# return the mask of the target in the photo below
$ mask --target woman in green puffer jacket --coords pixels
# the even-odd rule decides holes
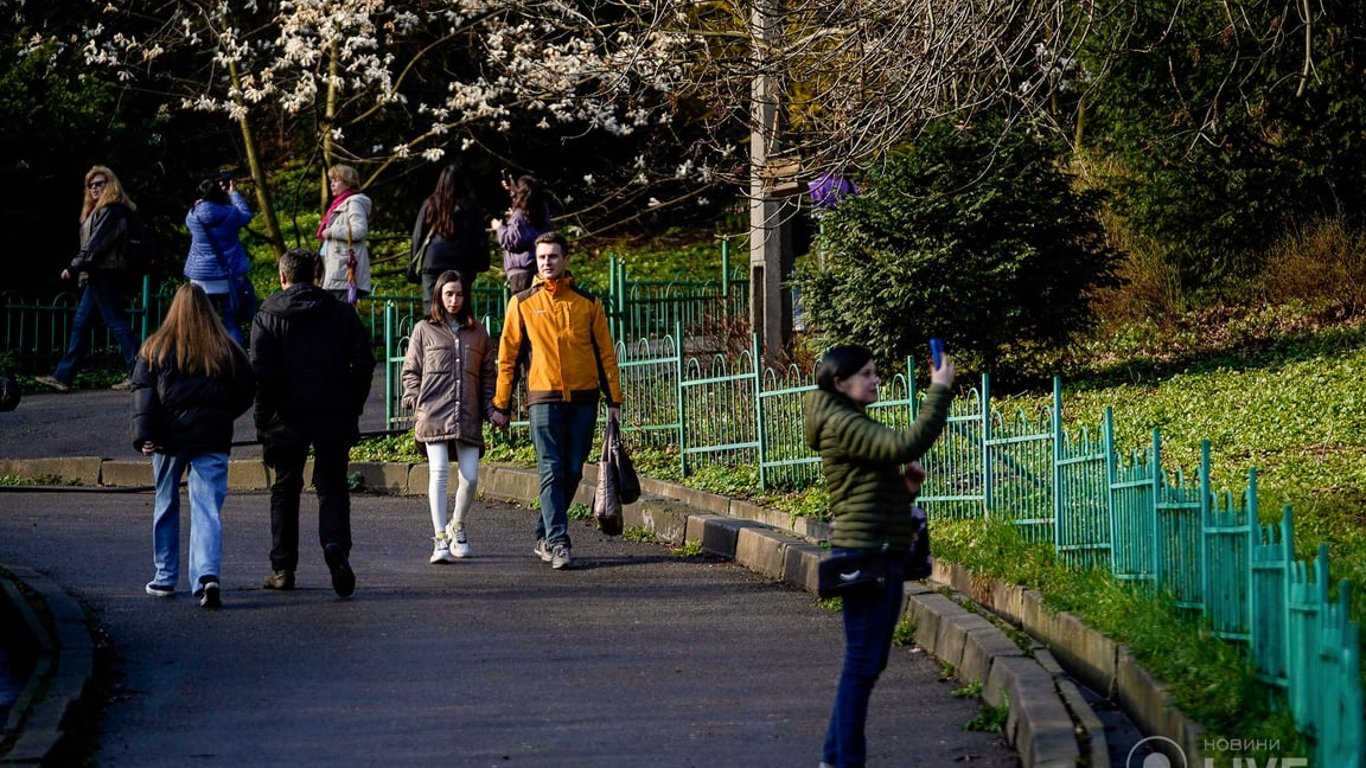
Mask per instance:
[[[866,407],[878,400],[878,375],[870,350],[858,345],[831,347],[823,356],[816,373],[817,389],[808,394],[805,404],[805,436],[810,447],[819,453],[830,504],[832,550],[878,550],[884,553],[888,575],[884,584],[844,597],[842,604],[846,641],[845,657],[822,756],[821,768],[863,768],[866,756],[864,729],[869,698],[880,672],[885,669],[904,594],[904,561],[910,550],[913,527],[910,510],[924,473],[916,461],[929,449],[946,424],[955,372],[952,362],[946,358],[932,372],[931,383],[916,420],[907,430],[893,430],[866,416]]]

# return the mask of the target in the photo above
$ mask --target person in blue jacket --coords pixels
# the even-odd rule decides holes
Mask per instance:
[[[198,186],[197,199],[186,215],[186,225],[191,235],[191,242],[184,269],[184,276],[204,290],[220,313],[229,336],[240,345],[245,345],[241,327],[252,319],[248,315],[253,308],[232,294],[232,278],[245,279],[250,267],[250,261],[238,232],[254,215],[229,174],[222,174],[217,177],[204,179]]]

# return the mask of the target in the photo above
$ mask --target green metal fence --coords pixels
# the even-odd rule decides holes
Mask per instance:
[[[63,354],[68,344],[80,293],[61,293],[49,301],[35,301],[11,292],[0,293],[0,310],[3,314],[3,350],[13,351],[26,371],[48,371]],[[150,278],[144,276],[137,290],[130,295],[126,310],[135,334],[142,339],[158,327],[175,289],[153,291]],[[88,359],[108,360],[112,367],[122,367],[122,357],[112,333],[101,321],[90,329]]]
[[[1072,434],[1062,428],[1061,383],[1055,380],[1052,405],[1036,414],[1001,414],[992,404],[988,377],[954,403],[944,434],[923,460],[928,475],[919,500],[932,514],[963,518],[999,516],[1011,521],[1028,539],[1052,543],[1061,561],[1077,568],[1104,567],[1123,580],[1206,622],[1214,635],[1243,646],[1259,679],[1285,691],[1298,726],[1312,738],[1315,765],[1361,766],[1363,739],[1359,628],[1348,616],[1349,583],[1342,581],[1331,600],[1326,548],[1310,563],[1294,560],[1292,516],[1288,508],[1274,525],[1259,524],[1255,469],[1239,493],[1211,490],[1208,442],[1193,476],[1163,467],[1161,435],[1155,430],[1147,448],[1127,454],[1115,448],[1113,412],[1106,410],[1101,425]],[[685,476],[709,465],[756,470],[761,488],[802,487],[819,481],[819,459],[804,445],[801,397],[815,385],[811,374],[791,368],[778,372],[758,366],[757,340],[735,360],[716,355],[688,356],[682,330],[676,323],[673,335],[654,341],[617,345],[626,400],[623,415],[627,434],[639,445],[673,445]],[[903,427],[913,420],[920,400],[912,377],[891,376],[871,410],[884,423]]]

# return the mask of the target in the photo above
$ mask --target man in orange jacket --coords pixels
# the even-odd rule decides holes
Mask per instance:
[[[610,420],[617,421],[622,398],[615,350],[604,309],[596,297],[577,288],[568,271],[569,248],[564,236],[551,231],[537,238],[535,248],[537,277],[530,288],[515,295],[509,303],[499,346],[497,387],[493,403],[496,410],[490,422],[497,427],[506,428],[520,361],[526,360],[527,397],[531,435],[537,453],[540,478],[540,517],[537,522],[535,554],[558,570],[571,565],[568,509],[582,476],[582,468],[591,448],[600,395],[605,396]]]

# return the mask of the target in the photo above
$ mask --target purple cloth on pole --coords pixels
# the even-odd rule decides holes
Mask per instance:
[[[814,205],[820,208],[832,208],[846,196],[857,194],[858,190],[854,183],[846,179],[835,176],[831,173],[826,173],[808,183],[809,195]]]

